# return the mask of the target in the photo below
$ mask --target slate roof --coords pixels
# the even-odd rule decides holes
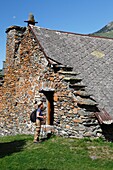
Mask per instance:
[[[68,65],[73,67],[73,71],[79,72],[79,78],[83,78],[83,82],[87,87],[86,89],[88,93],[93,94],[95,100],[99,103],[99,107],[101,108],[105,108],[105,109],[113,118],[113,39],[106,38],[102,37],[97,37],[86,35],[72,33],[52,30],[47,29],[38,27],[36,26],[31,26],[31,28],[44,50],[47,56],[63,64],[64,65]]]

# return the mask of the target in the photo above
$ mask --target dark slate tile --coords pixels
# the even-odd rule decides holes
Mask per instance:
[[[73,33],[69,33],[41,28],[34,26],[33,30],[36,36],[39,41],[47,55],[48,56],[57,61],[65,65],[73,66],[73,70],[80,73],[79,77],[83,79],[83,83],[88,86],[87,87],[86,89],[91,95],[93,91],[94,98],[100,103],[100,107],[104,107],[108,110],[111,115],[113,115],[113,108],[112,104],[113,98],[113,40],[111,39],[99,38],[89,36],[79,35]]]

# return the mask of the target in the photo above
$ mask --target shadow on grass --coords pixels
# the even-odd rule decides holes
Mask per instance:
[[[50,169],[43,168],[39,169],[36,170],[56,170],[54,169]]]
[[[12,153],[19,152],[23,149],[23,147],[26,143],[26,141],[24,140],[18,140],[14,141],[5,143],[0,143],[0,158],[11,155]]]
[[[35,169],[30,168],[32,169],[26,169],[29,170],[56,170],[54,169],[49,169],[45,168]]]
[[[41,139],[40,142],[43,142],[50,139],[53,135],[50,133],[49,134],[48,132],[47,137]]]

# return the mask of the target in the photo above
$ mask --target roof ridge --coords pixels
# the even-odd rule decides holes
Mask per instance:
[[[90,34],[84,34],[72,32],[60,30],[55,30],[48,28],[46,28],[38,26],[30,25],[31,29],[33,27],[39,28],[37,29],[42,29],[50,31],[54,31],[62,33],[70,34],[83,36],[87,37],[98,38],[105,39],[109,39],[113,40],[113,38],[101,36],[98,36]]]

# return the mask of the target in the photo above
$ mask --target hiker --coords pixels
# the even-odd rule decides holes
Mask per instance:
[[[44,102],[40,101],[37,103],[38,107],[36,114],[36,121],[35,125],[36,123],[36,128],[34,136],[34,143],[38,143],[39,142],[39,138],[41,126],[42,123],[46,117],[47,116],[43,116],[42,112],[43,108],[43,103]],[[35,102],[35,104],[36,104],[36,103]]]

